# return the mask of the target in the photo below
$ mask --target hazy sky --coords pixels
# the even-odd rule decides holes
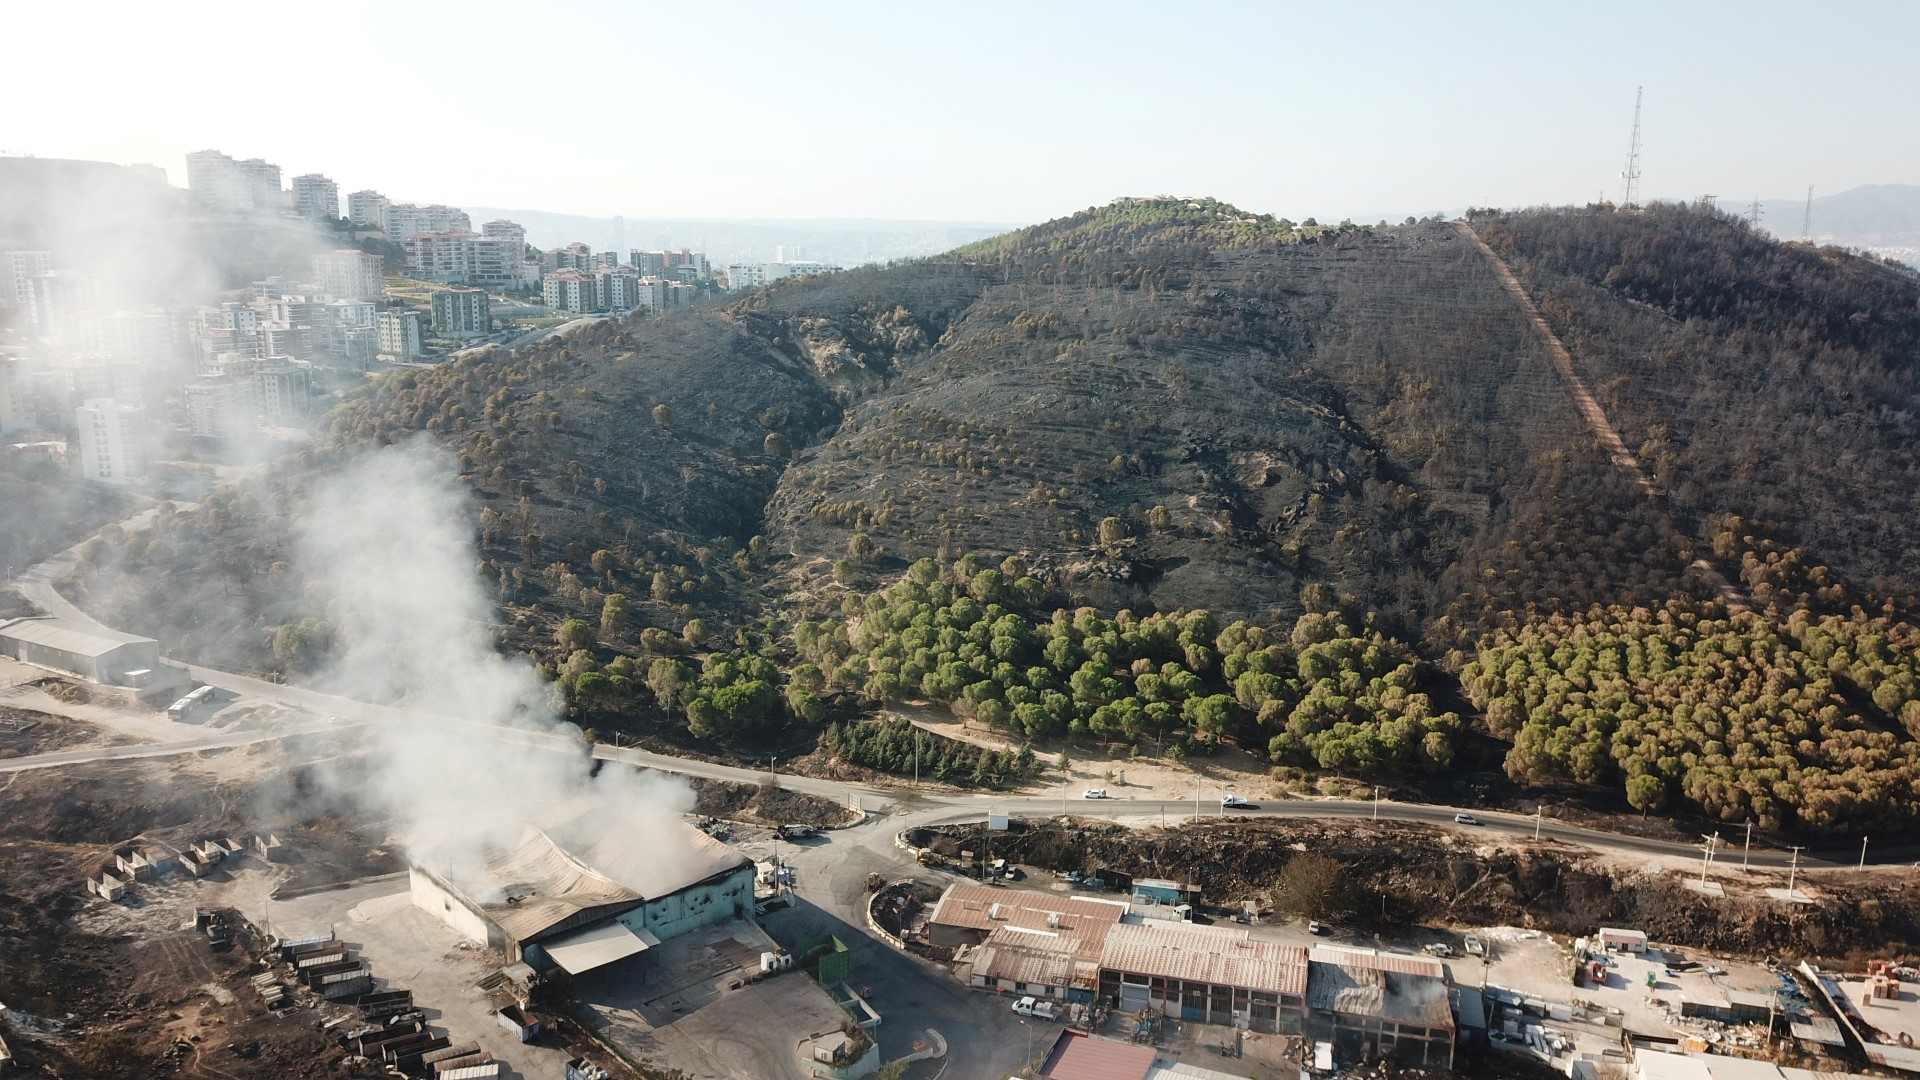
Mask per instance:
[[[10,106],[0,127],[0,151],[160,163],[183,185],[183,153],[207,147],[335,177],[344,192],[371,186],[396,198],[584,213],[671,217],[897,217],[1023,222],[1044,219],[1127,194],[1212,194],[1253,210],[1321,218],[1617,197],[1636,84],[1646,85],[1643,192],[1649,196],[1793,197],[1878,182],[1920,183],[1920,3],[1361,3],[879,3],[527,3],[147,3],[6,4]]]

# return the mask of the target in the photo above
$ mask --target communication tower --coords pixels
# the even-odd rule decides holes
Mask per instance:
[[[1639,193],[1641,140],[1641,110],[1643,95],[1643,87],[1636,87],[1636,100],[1631,138],[1624,168],[1622,172],[1623,188],[1622,206],[1629,208],[1636,207]]]

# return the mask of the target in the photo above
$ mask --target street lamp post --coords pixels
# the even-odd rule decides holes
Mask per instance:
[[[1864,871],[1865,861],[1868,843],[1868,837],[1863,834],[1859,866],[1859,870]]]
[[[1379,819],[1380,803],[1380,788],[1376,785],[1372,788],[1373,794],[1373,809],[1372,818],[1375,822]]]

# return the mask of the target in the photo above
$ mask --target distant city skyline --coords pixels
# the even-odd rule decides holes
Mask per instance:
[[[1124,195],[1213,195],[1254,211],[1323,219],[1618,198],[1636,86],[1646,87],[1642,191],[1647,198],[1717,194],[1726,204],[1920,180],[1912,105],[1920,99],[1920,5],[1897,3],[1690,5],[1628,3],[1598,10],[1487,3],[1457,6],[1221,4],[1179,10],[1133,3],[979,4],[947,9],[879,4],[575,5],[563,20],[498,2],[385,6],[347,0],[317,20],[309,10],[221,2],[180,10],[118,2],[82,9],[43,5],[9,12],[14,86],[48,90],[9,117],[0,151],[157,164],[184,187],[186,153],[209,148],[336,180],[340,194],[371,187],[398,201],[533,207],[570,214],[776,220],[838,218],[1035,222]],[[590,92],[555,110],[551,92],[573,82]]]

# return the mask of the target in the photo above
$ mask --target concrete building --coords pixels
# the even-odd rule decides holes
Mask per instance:
[[[593,274],[578,269],[560,269],[547,274],[542,279],[543,302],[550,311],[584,313],[600,310],[597,283]]]
[[[132,404],[121,404],[110,398],[89,399],[75,410],[75,421],[79,436],[81,476],[85,479],[116,485],[128,484],[145,477],[148,466],[144,407]]]
[[[100,330],[98,334],[106,353],[143,365],[156,366],[170,365],[186,356],[189,338],[187,322],[183,312],[152,306],[118,311],[99,317]]]
[[[640,278],[628,267],[603,267],[593,271],[596,302],[596,310],[622,312],[633,310],[639,304]]]
[[[1381,1060],[1412,1067],[1452,1068],[1456,1034],[1443,965],[1428,957],[1317,945],[1309,953],[1307,1036],[1332,1045],[1336,1064]]]
[[[423,280],[451,284],[471,285],[513,290],[525,289],[532,280],[533,268],[523,258],[524,244],[507,236],[489,237],[463,232],[412,235],[403,241],[408,275]]]
[[[688,284],[655,276],[638,279],[636,286],[638,293],[633,308],[650,313],[659,314],[691,305],[698,290]]]
[[[290,182],[292,209],[299,216],[317,220],[331,220],[341,216],[338,184],[321,174],[313,173],[293,177]]]
[[[503,219],[496,219],[482,224],[482,235],[486,237],[511,240],[525,248],[525,228],[517,223]]]
[[[572,269],[587,271],[595,269],[598,264],[596,255],[585,242],[575,242],[564,246],[553,248],[541,253],[538,265],[543,275],[557,270]]]
[[[287,356],[271,356],[260,361],[251,374],[252,393],[258,409],[260,425],[267,427],[300,427],[305,425],[311,412],[312,392],[312,362]]]
[[[97,338],[100,328],[87,318],[95,312],[97,299],[94,276],[89,272],[73,269],[53,269],[34,278],[34,325],[37,332],[67,352],[98,352],[103,343],[89,338]]]
[[[0,437],[28,430],[34,426],[26,396],[26,380],[23,362],[17,357],[0,353]]]
[[[442,337],[463,339],[486,336],[492,329],[488,294],[482,288],[454,288],[434,293],[431,298],[432,325],[436,334]]]
[[[1116,925],[1103,942],[1100,964],[1100,992],[1124,1011],[1147,1009],[1182,1020],[1239,1026],[1255,1031],[1299,1033],[1307,1023],[1308,953],[1304,947],[1252,940],[1244,928],[1209,927],[1161,922]]]
[[[54,403],[63,415],[79,407],[86,401],[97,399],[113,399],[125,404],[139,404],[145,401],[145,382],[141,365],[135,362],[102,354],[92,354],[59,359],[34,377],[39,381],[41,396]]]
[[[213,149],[186,154],[189,191],[198,203],[211,210],[229,213],[276,213],[283,208],[280,167],[256,158],[238,161]]]
[[[462,210],[438,204],[424,206],[406,203],[387,205],[385,225],[388,239],[394,242],[404,242],[408,237],[424,234],[472,233],[470,217]]]
[[[55,618],[31,617],[0,623],[0,652],[15,659],[79,676],[101,684],[140,685],[160,663],[156,640],[90,626],[84,627]]]
[[[200,308],[199,327],[195,337],[198,360],[203,370],[210,368],[218,356],[229,354],[254,357],[266,356],[266,343],[261,324],[260,313],[253,308],[236,302],[226,302],[215,308]]]
[[[771,263],[751,264],[732,264],[727,267],[728,289],[735,290],[755,288],[781,279],[834,272],[836,268],[817,262],[792,262],[779,261]]]
[[[367,189],[351,193],[347,196],[348,218],[350,224],[357,228],[377,229],[385,231],[387,227],[387,214],[392,202],[379,192]]]
[[[201,376],[183,389],[191,437],[226,441],[242,437],[256,428],[258,412],[253,393],[253,380],[235,375]]]
[[[338,299],[377,301],[383,298],[385,283],[384,267],[379,256],[352,249],[339,249],[314,255],[312,262],[314,281],[321,292]]]
[[[379,313],[377,318],[378,338],[378,353],[383,356],[405,359],[418,357],[422,352],[422,338],[418,314],[410,311],[387,311]]]
[[[34,279],[53,270],[52,252],[36,250],[0,251],[0,304],[24,313],[26,319],[31,323],[34,307]]]
[[[747,917],[753,910],[753,863],[748,857],[682,822],[646,832],[594,819],[589,809],[570,805],[523,827],[516,835],[491,836],[466,847],[481,854],[437,858],[411,867],[410,886],[413,903],[466,937],[502,950],[510,961],[525,962],[537,972],[576,975],[625,958],[702,927]]]
[[[1149,1080],[1159,1056],[1154,1048],[1071,1030],[1060,1033],[1040,1064],[1039,1075],[1043,1080]]]

